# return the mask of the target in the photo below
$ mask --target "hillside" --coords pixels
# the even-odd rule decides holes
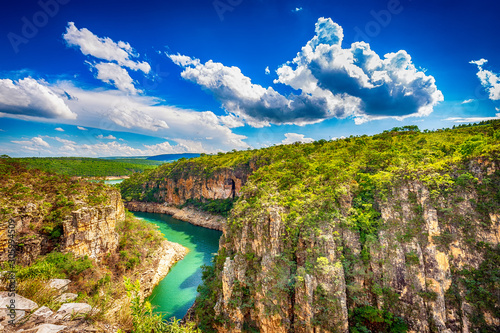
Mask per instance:
[[[137,297],[150,295],[154,286],[168,273],[170,267],[187,253],[187,249],[177,244],[168,242],[155,227],[126,213],[120,194],[116,188],[100,183],[90,182],[26,167],[15,159],[0,158],[0,274],[0,303],[7,304],[12,302],[11,294],[6,291],[16,287],[16,304],[18,317],[25,316],[14,325],[10,323],[6,308],[0,309],[0,332],[17,332],[23,329],[30,330],[36,326],[41,332],[52,327],[55,331],[76,332],[115,332],[118,327],[128,332],[139,323],[155,323],[145,304],[139,299],[140,310],[131,309],[131,304],[127,297],[126,289],[135,290]],[[141,281],[139,287],[124,285],[124,278]],[[63,309],[72,309],[84,311],[76,315],[65,314]],[[52,287],[54,282],[64,284],[64,288]],[[15,285],[12,276],[9,272],[15,273]],[[45,328],[36,325],[50,325]]]
[[[340,140],[278,146],[252,151],[235,152],[174,162],[132,177],[120,186],[125,199],[182,205],[192,203],[213,207],[227,200],[234,200],[214,266],[205,269],[205,278],[193,315],[205,331],[318,332],[441,332],[471,331],[496,332],[500,326],[500,270],[500,191],[500,121],[422,133],[414,126],[393,129],[374,136],[352,137]]]
[[[25,164],[30,168],[39,169],[48,172],[56,173],[68,176],[91,177],[124,176],[128,176],[132,174],[155,168],[163,162],[157,161],[153,161],[145,159],[117,159],[111,160],[96,158],[70,157],[48,157],[44,158],[16,158],[15,160]]]

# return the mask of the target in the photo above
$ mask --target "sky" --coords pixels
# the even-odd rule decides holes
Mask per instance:
[[[500,118],[500,19],[500,4],[495,1],[401,0],[365,1],[299,0],[285,1],[263,0],[141,1],[119,0],[19,0],[3,3],[0,15],[0,153],[15,157],[37,156],[144,156],[175,153],[209,153],[260,148],[275,145],[377,133],[396,126],[416,125],[423,129],[435,129],[484,120]]]

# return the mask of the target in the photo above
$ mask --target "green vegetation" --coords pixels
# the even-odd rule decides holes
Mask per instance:
[[[113,189],[102,183],[95,183],[54,174],[35,169],[28,168],[25,163],[21,163],[16,159],[6,159],[0,159],[0,222],[4,222],[20,213],[18,209],[22,209],[22,214],[32,216],[32,221],[28,230],[22,231],[28,235],[41,234],[48,236],[49,240],[56,246],[62,233],[62,222],[69,217],[71,212],[77,210],[83,206],[98,206],[107,202],[109,192]]]
[[[12,159],[26,164],[30,168],[36,168],[47,172],[56,173],[69,176],[92,177],[121,176],[127,176],[155,168],[163,162],[144,159],[115,159],[111,160],[96,158],[66,157],[51,157],[49,158],[20,158]]]
[[[195,199],[188,199],[181,207],[189,206],[193,206],[204,211],[220,215],[227,217],[233,206],[235,200],[231,198],[226,199],[204,199],[204,201],[199,200]]]
[[[124,198],[142,201],[164,201],[163,185],[170,181],[176,187],[180,180],[189,178],[201,182],[226,171],[251,173],[229,215],[225,246],[216,258],[214,267],[204,269],[204,285],[199,288],[196,313],[202,329],[207,332],[215,325],[231,326],[227,318],[216,316],[212,309],[221,292],[221,273],[225,257],[245,257],[247,270],[244,278],[238,282],[238,292],[234,292],[228,306],[241,309],[243,316],[249,317],[252,296],[261,291],[262,286],[257,284],[252,270],[259,272],[261,258],[255,257],[248,248],[241,254],[232,251],[234,243],[240,238],[244,225],[245,237],[252,239],[256,224],[268,218],[271,211],[278,212],[284,226],[280,241],[283,251],[275,261],[276,272],[269,272],[271,282],[267,287],[266,298],[278,301],[265,304],[266,313],[289,317],[279,302],[294,298],[294,288],[302,284],[304,274],[318,274],[318,262],[327,271],[341,265],[345,271],[348,294],[348,307],[352,309],[350,327],[352,332],[403,332],[408,328],[396,314],[400,313],[398,306],[399,294],[391,286],[390,282],[370,271],[373,264],[386,265],[385,260],[372,258],[373,254],[386,250],[381,247],[379,237],[381,232],[392,235],[401,243],[416,242],[425,247],[430,240],[424,232],[423,208],[417,192],[409,194],[407,202],[396,201],[394,189],[417,183],[429,190],[427,205],[435,208],[439,218],[445,226],[441,234],[430,238],[441,251],[448,251],[458,234],[470,244],[472,252],[476,249],[476,233],[492,224],[490,216],[500,211],[500,171],[487,174],[486,169],[493,163],[498,163],[500,152],[500,121],[490,121],[479,124],[432,131],[421,131],[415,126],[398,127],[373,136],[357,136],[331,141],[322,140],[306,144],[298,143],[255,150],[223,153],[170,163],[134,176],[122,183],[121,190]],[[331,326],[332,316],[321,314],[336,313],[339,300],[318,288],[314,294],[317,313],[313,324],[326,329]],[[325,256],[320,250],[323,238],[333,236],[342,256],[336,263],[322,260]],[[401,227],[396,220],[382,220],[380,205],[392,207],[394,215],[403,214],[402,204],[409,205],[410,222]],[[348,229],[358,235],[362,247],[359,255],[343,243],[337,230]],[[495,287],[496,272],[484,275],[486,281],[481,281],[473,270],[467,277],[485,288]],[[421,263],[416,253],[408,251],[404,257],[407,269],[416,270]],[[476,193],[467,201],[473,208],[456,215],[464,193]],[[414,291],[427,302],[435,302],[437,295],[431,291]],[[384,305],[381,309],[367,307],[364,297],[381,300]],[[358,287],[355,281],[360,278],[364,280],[364,287]],[[189,202],[203,207],[212,202]],[[482,170],[482,179],[478,179],[475,170]],[[493,257],[493,263],[500,267],[498,257]],[[499,318],[498,313],[490,309],[494,318]],[[469,295],[471,301],[480,302]]]
[[[51,252],[45,256],[38,258],[34,264],[24,267],[18,265],[17,272],[17,277],[22,280],[39,278],[37,279],[48,280],[54,278],[62,278],[60,279],[73,278],[79,275],[86,270],[93,268],[92,262],[88,257],[78,258],[74,258],[73,254],[69,253],[65,254],[58,252]]]
[[[153,314],[153,309],[151,303],[145,300],[141,300],[140,291],[140,281],[136,280],[133,284],[126,276],[124,279],[125,288],[130,301],[130,308],[132,317],[133,333],[201,333],[198,329],[194,328],[194,324],[189,323],[185,326],[180,326],[180,320],[176,319],[170,322],[164,322],[162,314]],[[118,333],[124,333],[120,329]]]
[[[356,308],[350,312],[351,333],[368,333],[372,332],[389,333],[407,333],[408,327],[402,318],[396,316],[386,311],[377,309],[371,306],[364,306],[362,307]]]

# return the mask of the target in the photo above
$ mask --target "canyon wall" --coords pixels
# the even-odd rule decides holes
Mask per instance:
[[[116,223],[125,218],[124,206],[119,192],[113,188],[105,192],[107,199],[102,204],[93,206],[80,202],[76,209],[62,219],[62,233],[56,237],[42,232],[38,232],[31,229],[34,225],[41,223],[47,217],[44,211],[43,202],[31,202],[22,207],[14,207],[11,214],[16,236],[16,263],[24,265],[28,265],[35,261],[39,256],[49,253],[58,245],[63,252],[70,252],[78,256],[88,256],[99,261],[105,254],[115,251],[118,245],[118,235],[115,230]],[[8,230],[9,220],[4,220],[0,227],[0,261],[6,261],[8,256]]]
[[[209,325],[221,332],[242,332],[252,330],[264,332],[362,332],[365,328],[375,332],[466,332],[478,331],[495,332],[500,328],[499,270],[500,246],[500,211],[498,207],[500,177],[499,162],[479,158],[468,163],[468,169],[414,176],[395,176],[384,192],[375,197],[373,207],[379,217],[379,227],[374,232],[352,222],[354,194],[347,187],[332,219],[322,219],[294,230],[285,218],[286,208],[261,198],[260,210],[236,209],[224,229],[213,274],[205,280],[205,287],[216,295],[211,299],[205,296],[198,299],[198,313],[206,313],[203,307],[211,307]],[[254,196],[258,185],[250,182],[242,194],[239,207]]]

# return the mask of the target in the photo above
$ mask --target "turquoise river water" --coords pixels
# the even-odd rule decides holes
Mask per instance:
[[[201,275],[202,277],[201,265],[210,265],[214,254],[217,252],[218,248],[219,239],[222,233],[218,231],[196,226],[189,223],[172,218],[170,215],[162,214],[134,212],[134,215],[158,226],[160,230],[168,240],[182,245],[188,248],[189,252],[184,259],[175,264],[171,269],[168,274],[155,288],[149,299],[156,308],[155,311],[160,312],[165,314],[167,318],[175,317],[179,319],[183,317],[189,308],[193,303],[197,294],[197,286],[202,283]]]

